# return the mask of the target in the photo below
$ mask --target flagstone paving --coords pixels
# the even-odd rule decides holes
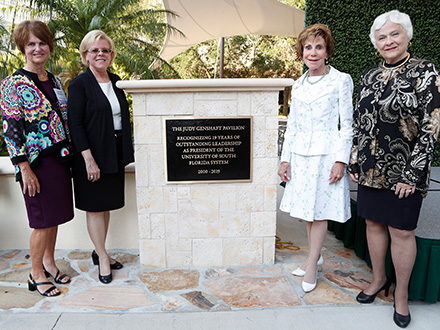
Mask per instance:
[[[351,250],[343,248],[341,245],[323,249],[324,264],[320,268],[318,275],[318,284],[315,290],[306,294],[301,288],[302,278],[291,275],[291,271],[303,264],[309,248],[303,247],[296,251],[286,250],[276,250],[276,264],[262,266],[159,269],[140,269],[137,251],[114,250],[111,256],[124,264],[123,269],[113,271],[113,282],[107,286],[98,282],[98,271],[90,257],[92,251],[73,251],[57,250],[56,255],[58,268],[72,277],[71,283],[64,285],[58,285],[62,294],[58,297],[46,298],[34,292],[28,291],[26,282],[31,266],[29,251],[23,250],[0,251],[0,310],[33,312],[104,311],[146,312],[169,311],[209,311],[242,310],[253,308],[270,308],[325,305],[344,305],[357,304],[354,296],[372,280],[371,272],[364,261],[356,257]],[[393,297],[384,297],[382,293],[378,295],[378,303],[390,303]]]

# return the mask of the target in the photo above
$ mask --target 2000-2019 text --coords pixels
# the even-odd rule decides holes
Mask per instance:
[[[197,173],[198,175],[215,174],[220,174],[221,170],[219,169],[199,169]]]

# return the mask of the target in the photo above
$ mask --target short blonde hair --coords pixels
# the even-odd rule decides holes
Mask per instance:
[[[93,30],[89,32],[85,35],[85,36],[81,42],[79,49],[81,57],[82,62],[83,64],[88,66],[89,64],[87,60],[86,59],[86,55],[87,51],[92,44],[96,41],[100,39],[102,39],[106,40],[109,44],[109,46],[112,51],[110,54],[111,58],[110,62],[110,66],[112,64],[116,55],[116,52],[115,45],[112,39],[104,32],[100,30]]]
[[[329,29],[327,25],[321,24],[315,24],[309,26],[302,31],[299,35],[297,39],[296,48],[298,55],[302,60],[303,54],[304,46],[308,38],[313,37],[315,38],[319,36],[323,38],[325,42],[327,54],[329,59],[333,55],[334,51],[334,40]]]

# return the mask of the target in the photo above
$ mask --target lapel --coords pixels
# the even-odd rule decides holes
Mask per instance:
[[[332,82],[337,74],[336,70],[332,67],[327,77],[323,79],[327,79],[327,83],[319,85],[319,88],[307,87],[304,86],[306,77],[309,71],[303,74],[297,82],[292,90],[292,94],[295,98],[304,103],[310,104],[325,96],[330,93],[333,88],[333,83]]]
[[[122,91],[122,90],[116,87],[116,83],[118,80],[118,76],[115,75],[109,72],[109,76],[112,83],[112,87],[116,95],[118,100],[121,107],[121,111],[123,112],[122,110],[125,105],[126,102],[125,95]]]
[[[86,73],[88,78],[91,82],[94,90],[94,94],[96,98],[95,101],[98,104],[100,104],[100,108],[104,107],[106,109],[103,111],[109,111],[110,114],[112,114],[112,111],[110,103],[108,99],[102,90],[102,89],[99,84],[92,71],[91,71],[89,67],[86,71]],[[109,73],[110,79],[111,81],[111,76]],[[113,86],[113,81],[112,84]]]

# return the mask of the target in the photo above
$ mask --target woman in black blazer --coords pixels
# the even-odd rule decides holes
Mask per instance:
[[[123,267],[121,263],[111,259],[105,248],[105,244],[110,218],[110,211],[124,207],[124,167],[134,160],[131,136],[130,117],[127,101],[124,92],[116,87],[116,81],[121,80],[118,76],[107,71],[116,56],[114,43],[105,33],[99,30],[95,30],[88,33],[81,42],[80,51],[82,62],[89,67],[85,72],[74,79],[70,84],[68,90],[69,127],[74,148],[73,175],[75,200],[76,208],[86,211],[88,232],[95,248],[92,254],[93,263],[99,267],[99,280],[106,284],[112,281],[111,269],[119,269]]]

